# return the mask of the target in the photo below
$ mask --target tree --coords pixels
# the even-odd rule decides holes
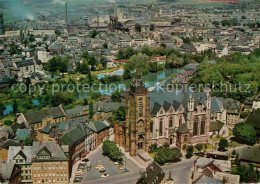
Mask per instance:
[[[88,99],[86,98],[84,98],[84,105],[88,105]]]
[[[90,72],[89,66],[87,60],[84,59],[82,64],[79,64],[79,72],[82,74],[88,74],[89,70]]]
[[[221,138],[221,139],[218,144],[218,147],[219,151],[225,151],[228,146],[229,146],[228,142],[225,138]]]
[[[104,68],[107,68],[107,61],[105,57],[101,57],[100,63],[101,63]]]
[[[95,38],[98,33],[96,30],[93,30],[91,33],[90,37],[93,38]]]
[[[155,29],[155,28],[154,24],[150,24],[150,31],[154,31]]]
[[[120,48],[116,55],[117,58],[120,59],[125,59],[124,49]]]
[[[28,146],[32,145],[34,138],[31,136],[30,136],[26,138],[23,143],[27,146]]]
[[[18,111],[18,105],[16,100],[14,100],[13,103],[13,112],[15,115]]]
[[[13,123],[13,121],[9,120],[5,120],[4,123],[4,125],[9,126],[11,126]]]
[[[121,102],[121,95],[119,90],[117,90],[113,92],[111,96],[112,103],[113,102]]]
[[[257,140],[257,136],[253,126],[249,124],[245,123],[238,123],[240,124],[236,124],[233,130],[233,133],[236,139],[237,140],[245,143],[250,145],[254,145],[255,144]]]
[[[215,21],[212,22],[213,25],[218,26],[219,24],[219,22],[215,20]]]
[[[186,158],[191,158],[193,156],[194,148],[193,146],[188,146],[186,150],[187,154],[186,153]]]
[[[244,15],[243,14],[242,19],[246,19],[248,18]]]
[[[130,70],[127,68],[126,70],[125,68],[123,75],[123,79],[125,80],[133,78],[133,76]]]
[[[107,49],[108,48],[108,44],[106,43],[104,43],[103,46],[104,49]]]
[[[94,115],[94,110],[93,103],[94,102],[90,101],[89,106],[89,119],[92,119]]]
[[[5,109],[6,109],[3,103],[0,101],[0,117],[2,117]]]
[[[88,61],[90,62],[88,62],[90,66],[91,64],[91,71],[94,71],[95,69],[95,67],[97,64],[98,63],[95,57],[93,56],[95,55],[91,55],[90,59]]]
[[[113,112],[113,117],[114,121],[125,121],[126,119],[126,107],[124,106],[120,106],[117,110]]]
[[[111,160],[116,161],[122,162],[123,159],[122,154],[119,149],[115,143],[116,142],[113,142],[109,140],[105,140],[103,143],[102,147],[103,153],[103,154],[111,159]]]
[[[59,30],[55,29],[55,33],[58,37],[59,35],[60,37],[61,33]]]
[[[90,57],[90,56],[88,52],[89,51],[84,51],[80,56],[80,57],[86,59],[87,61]]]
[[[233,157],[235,157],[236,153],[235,148],[232,152]]]
[[[196,146],[195,146],[198,151],[200,152],[203,148],[203,144],[196,144]]]
[[[142,29],[140,24],[136,23],[135,26],[135,31],[137,32],[141,32],[141,28]]]
[[[181,37],[181,38],[183,41],[183,43],[186,43],[191,44],[191,39],[188,37]]]
[[[152,144],[150,147],[149,152],[152,153],[157,151],[158,147],[159,146],[155,143],[156,144]]]
[[[51,59],[44,65],[44,69],[51,72],[67,72],[68,66],[68,61],[70,58],[70,56],[63,59],[59,56],[56,56]]]
[[[207,143],[203,145],[205,146],[204,147],[205,151],[206,151],[208,147]]]
[[[159,148],[159,150],[155,155],[154,159],[158,164],[163,165],[168,162],[170,162],[179,161],[182,156],[180,149],[176,148],[172,148],[172,149],[167,146],[163,146]]]

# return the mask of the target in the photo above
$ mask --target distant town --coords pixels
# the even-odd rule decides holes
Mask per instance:
[[[38,184],[42,183],[95,184],[204,184],[226,183],[231,184],[260,182],[260,21],[260,0],[227,0],[217,1],[189,0],[132,0],[87,0],[0,0],[0,184]]]

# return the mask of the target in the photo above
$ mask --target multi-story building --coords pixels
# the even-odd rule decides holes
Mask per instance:
[[[59,122],[66,121],[67,117],[66,118],[66,114],[61,105],[57,107],[54,107],[37,111],[27,113],[23,113],[18,116],[17,121],[19,123],[25,123],[25,125],[27,128],[31,128],[35,130],[41,129],[47,125],[48,125]]]
[[[240,102],[235,100],[231,98],[224,98],[220,97],[218,98],[223,104],[223,105],[227,112],[226,113],[226,123],[228,127],[229,128],[233,129],[235,125],[235,124],[239,123],[240,117]]]
[[[109,127],[111,126],[106,123],[100,120],[99,121],[93,122],[88,124],[87,126],[93,133],[94,131],[95,143],[95,147],[98,147],[103,141],[104,140],[109,139]]]
[[[22,146],[10,146],[8,152],[8,158],[7,163],[12,163],[17,165],[20,166],[21,170],[21,182],[24,183],[31,183],[32,181],[32,176],[31,169],[32,159],[31,161],[32,155],[32,147],[30,146],[26,146],[20,145]]]
[[[54,183],[58,184],[61,183],[69,183],[69,164],[67,156],[65,154],[62,149],[56,142],[52,141],[53,142],[33,142],[32,151],[32,183],[36,184],[37,183],[49,183],[47,184]]]

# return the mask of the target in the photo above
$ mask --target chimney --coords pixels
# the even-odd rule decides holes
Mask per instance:
[[[21,144],[21,150],[25,149],[24,148],[24,146],[22,142]]]

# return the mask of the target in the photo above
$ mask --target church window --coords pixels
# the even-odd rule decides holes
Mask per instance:
[[[203,111],[206,112],[206,107],[205,108],[204,106]]]
[[[169,127],[172,127],[173,125],[173,118],[171,116],[169,122]]]
[[[205,134],[205,121],[201,121],[201,129],[200,134]]]
[[[153,122],[151,122],[150,125],[150,132],[153,132]]]
[[[182,117],[180,117],[179,120],[179,127],[182,123]]]
[[[197,136],[198,134],[198,121],[195,121],[193,127],[193,136]]]
[[[160,123],[159,132],[159,136],[162,136],[163,128],[163,119],[160,119]]]
[[[143,102],[142,98],[139,98],[139,114],[142,115],[143,113]]]

